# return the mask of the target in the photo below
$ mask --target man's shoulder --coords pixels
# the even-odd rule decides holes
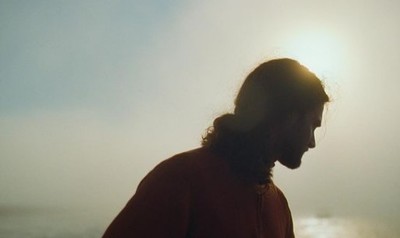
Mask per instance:
[[[191,168],[193,169],[200,168],[205,165],[207,165],[209,160],[214,160],[215,156],[209,149],[202,147],[186,151],[175,155],[165,160],[160,162],[155,168],[170,169],[174,169],[174,168],[178,169],[183,168]]]
[[[180,174],[184,175],[185,174],[192,173],[196,171],[207,165],[215,156],[206,148],[202,147],[180,153],[179,153],[169,158],[162,161],[157,165],[155,167],[152,171],[152,173],[156,172],[157,173]]]
[[[271,186],[272,186],[274,192],[278,197],[281,202],[286,206],[288,206],[288,202],[284,194],[281,189],[272,182]]]
[[[212,155],[208,149],[203,147],[199,147],[199,148],[194,149],[179,153],[161,162],[160,164],[165,163],[183,163],[187,162],[194,161],[212,156]]]

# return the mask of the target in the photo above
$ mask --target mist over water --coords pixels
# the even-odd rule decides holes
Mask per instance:
[[[323,127],[319,132],[316,148],[305,154],[301,168],[293,171],[277,165],[274,172],[274,181],[285,193],[295,219],[297,238],[360,237],[400,237],[398,230],[400,218],[400,165],[398,144],[400,140],[399,81],[400,57],[399,1],[336,1],[334,5],[329,1],[208,1],[168,2],[138,1],[73,1],[69,2],[39,1],[0,1],[0,8],[0,219],[0,237],[98,237],[133,194],[139,181],[159,162],[177,153],[198,147],[202,135],[215,117],[232,109],[234,98],[245,76],[259,63],[275,57],[295,57],[322,77],[333,100],[325,113]]]
[[[93,237],[101,237],[105,228],[104,218],[102,219],[92,212],[67,209],[62,209],[14,208],[3,208],[0,213],[0,237],[9,238],[18,238],[22,237],[31,238],[45,238],[49,237],[60,238],[68,237],[73,238],[84,237],[88,238]]]
[[[0,237],[15,238],[23,237],[28,238],[90,238],[101,237],[110,220],[104,216],[99,216],[99,213],[91,211],[68,209],[9,208],[8,209],[2,208],[0,215]],[[311,217],[295,217],[295,233],[297,238],[334,238],[338,237],[355,238],[395,238],[400,236],[400,229],[396,226],[390,225],[379,220],[370,220],[365,218],[347,217],[330,217],[315,216]]]

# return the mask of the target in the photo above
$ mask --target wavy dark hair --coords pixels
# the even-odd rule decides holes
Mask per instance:
[[[283,122],[295,113],[306,113],[329,101],[329,98],[320,79],[301,64],[293,59],[284,58],[268,61],[261,64],[250,73],[245,80],[236,98],[234,112],[225,114],[215,119],[212,127],[208,128],[206,135],[202,138],[202,146],[227,159],[237,173],[246,180],[259,183],[267,183],[271,182],[273,162],[268,150],[268,145],[271,139],[270,127]]]

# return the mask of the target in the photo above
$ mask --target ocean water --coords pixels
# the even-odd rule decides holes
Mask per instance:
[[[0,209],[0,238],[91,238],[100,237],[111,220],[109,216],[105,216],[92,212],[63,210],[13,209]],[[400,238],[400,233],[399,227],[389,225],[383,221],[360,218],[328,217],[311,217],[295,217],[295,230],[297,238],[395,238]]]
[[[400,238],[400,229],[391,223],[380,220],[373,220],[366,218],[359,217],[355,218],[343,217],[300,217],[295,220],[295,233],[297,238]]]
[[[60,209],[13,208],[0,209],[0,238],[94,238],[101,237],[108,222],[103,216],[91,211],[84,211]]]

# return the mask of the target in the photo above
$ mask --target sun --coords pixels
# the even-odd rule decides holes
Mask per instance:
[[[340,70],[343,54],[343,47],[338,37],[333,32],[323,31],[310,31],[308,32],[299,32],[298,34],[292,35],[285,45],[286,54],[290,57],[295,59],[322,78],[328,78],[336,74]]]

